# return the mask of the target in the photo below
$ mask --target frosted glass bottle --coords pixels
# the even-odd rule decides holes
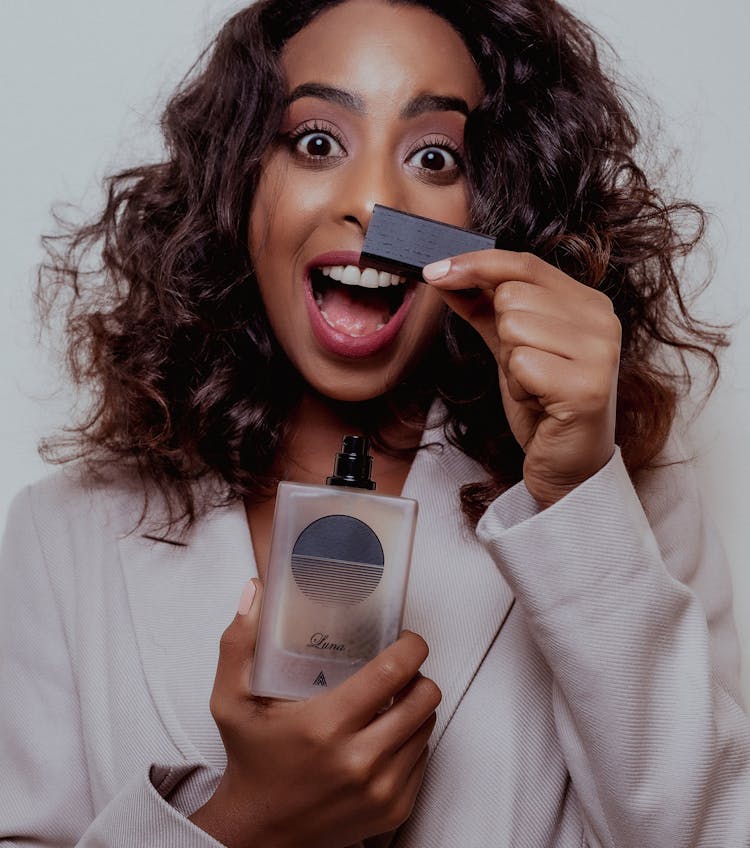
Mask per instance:
[[[334,473],[323,486],[282,482],[278,487],[270,553],[250,688],[255,695],[287,699],[304,699],[336,686],[399,637],[401,630],[418,506],[416,500],[374,494],[367,440],[360,436],[346,436],[334,464]]]

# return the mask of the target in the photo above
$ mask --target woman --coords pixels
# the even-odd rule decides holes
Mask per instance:
[[[66,288],[70,365],[78,381],[95,393],[67,455],[83,461],[19,495],[10,514],[2,565],[3,644],[10,647],[1,752],[13,778],[0,789],[0,825],[7,844],[299,846],[501,846],[743,845],[749,838],[750,731],[737,697],[737,654],[726,568],[717,542],[702,522],[694,481],[668,437],[680,382],[658,364],[663,349],[712,351],[722,340],[697,324],[684,307],[673,264],[696,240],[680,236],[674,220],[692,207],[665,204],[630,157],[637,136],[584,28],[560,7],[536,0],[473,3],[267,0],[237,14],[221,32],[205,67],[172,100],[163,119],[169,158],[113,177],[105,213],[53,257],[43,296]],[[371,434],[379,492],[417,497],[420,515],[403,636],[345,684],[303,703],[256,699],[247,692],[278,479],[321,483],[343,432]],[[456,257],[424,269],[425,286],[410,282],[363,292],[359,253],[375,202],[498,235],[506,248]],[[99,246],[103,268],[91,277],[83,273],[86,249]],[[353,286],[332,282],[330,270],[349,266]]]

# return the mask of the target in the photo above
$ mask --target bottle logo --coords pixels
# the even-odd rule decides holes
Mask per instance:
[[[346,647],[345,644],[339,643],[335,643],[328,641],[330,635],[316,632],[310,638],[306,646],[322,650],[330,650],[340,652],[345,651]]]
[[[316,678],[313,683],[313,686],[323,686],[327,687],[327,682],[323,671],[321,670]]]
[[[298,588],[311,600],[326,606],[353,605],[361,602],[371,595],[382,579],[384,567],[384,553],[379,539],[372,529],[361,520],[346,515],[331,515],[316,520],[306,527],[296,540],[291,557],[291,569]]]

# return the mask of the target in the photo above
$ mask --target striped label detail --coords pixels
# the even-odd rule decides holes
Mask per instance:
[[[292,555],[291,566],[295,581],[304,594],[316,601],[350,605],[361,602],[373,592],[382,578],[383,566],[316,556]]]

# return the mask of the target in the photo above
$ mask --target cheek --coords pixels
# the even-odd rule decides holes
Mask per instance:
[[[260,260],[266,254],[271,235],[273,223],[273,209],[269,208],[268,201],[268,195],[261,186],[256,192],[250,209],[247,227],[247,246],[253,265],[257,268]]]
[[[470,207],[469,188],[464,180],[460,184],[456,186],[450,204],[450,208],[445,208],[445,221],[456,226],[465,227],[469,225],[470,219]]]
[[[279,152],[269,156],[262,167],[261,176],[250,209],[247,234],[250,253],[254,261],[266,251],[278,249],[276,243],[281,235],[282,223],[288,224],[288,210],[293,201],[289,196],[292,185],[289,179],[288,169]]]
[[[264,257],[266,262],[286,261],[290,253],[295,251],[321,222],[336,196],[336,186],[331,176],[326,179],[298,168],[292,172],[286,168],[282,170],[269,168],[264,174],[255,196],[250,213],[247,235],[250,252],[253,259]]]
[[[468,187],[463,180],[461,183],[435,191],[431,190],[425,192],[419,187],[411,199],[410,208],[404,210],[438,221],[455,226],[466,227],[470,225],[470,200]]]
[[[442,327],[442,316],[447,308],[441,296],[433,289],[426,286],[417,311],[418,319],[415,323],[415,343],[420,347],[429,342]]]

